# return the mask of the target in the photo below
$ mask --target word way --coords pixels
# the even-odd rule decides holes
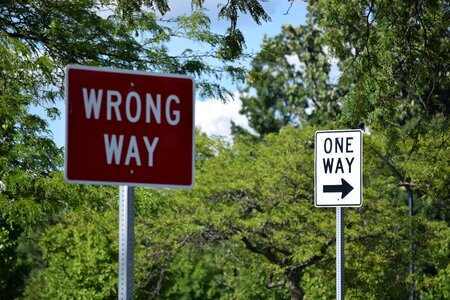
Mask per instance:
[[[124,144],[124,135],[119,135],[119,138],[117,140],[117,135],[113,134],[110,137],[108,134],[104,134],[104,140],[107,163],[110,165],[114,162],[116,165],[120,165],[123,158],[122,152]],[[141,166],[141,156],[139,150],[139,143],[142,148],[142,143],[137,142],[136,136],[132,135],[128,141],[128,145],[125,157],[124,158],[124,164],[129,165],[132,159],[137,166]],[[151,143],[147,136],[143,136],[142,140],[147,152],[147,166],[152,168],[153,164],[154,153],[160,137],[154,137]]]

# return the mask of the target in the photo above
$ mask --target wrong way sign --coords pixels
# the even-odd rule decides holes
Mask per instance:
[[[66,136],[65,159],[65,177],[68,182],[82,183],[190,188],[193,184],[194,162],[194,81],[191,77],[171,74],[162,74],[71,65],[66,68]]]
[[[315,206],[320,207],[360,207],[362,204],[362,130],[332,130],[330,131],[317,131],[315,134],[315,192],[314,196]]]

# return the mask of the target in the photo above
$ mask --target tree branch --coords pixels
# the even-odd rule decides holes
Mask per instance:
[[[336,241],[336,239],[334,238],[330,240],[323,245],[322,246],[320,250],[320,254],[314,256],[309,259],[295,268],[301,270],[317,262],[322,259],[325,255],[329,247],[335,243]]]
[[[253,245],[248,238],[244,237],[243,236],[241,240],[244,242],[244,243],[247,249],[255,253],[261,254],[262,255],[267,258],[270,262],[274,263],[277,265],[282,266],[284,265],[276,255],[271,251],[270,247],[265,247],[259,248]]]
[[[386,163],[388,166],[393,172],[397,177],[399,180],[403,180],[404,177],[396,167],[388,160],[377,150],[376,150],[374,146],[369,143],[369,149],[373,151],[378,157],[382,159],[382,161]]]
[[[274,288],[285,286],[286,282],[287,281],[281,280],[283,281],[271,282],[267,282],[265,286],[269,289]]]

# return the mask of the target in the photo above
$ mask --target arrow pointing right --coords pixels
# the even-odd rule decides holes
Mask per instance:
[[[323,192],[326,193],[342,193],[341,197],[343,199],[354,189],[345,179],[341,178],[341,185],[324,185],[323,188]]]

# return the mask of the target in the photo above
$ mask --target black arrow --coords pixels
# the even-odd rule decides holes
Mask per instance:
[[[324,185],[323,188],[323,192],[326,193],[342,193],[342,199],[344,199],[346,195],[348,195],[354,188],[346,181],[342,178],[341,179],[342,184],[340,185]]]

